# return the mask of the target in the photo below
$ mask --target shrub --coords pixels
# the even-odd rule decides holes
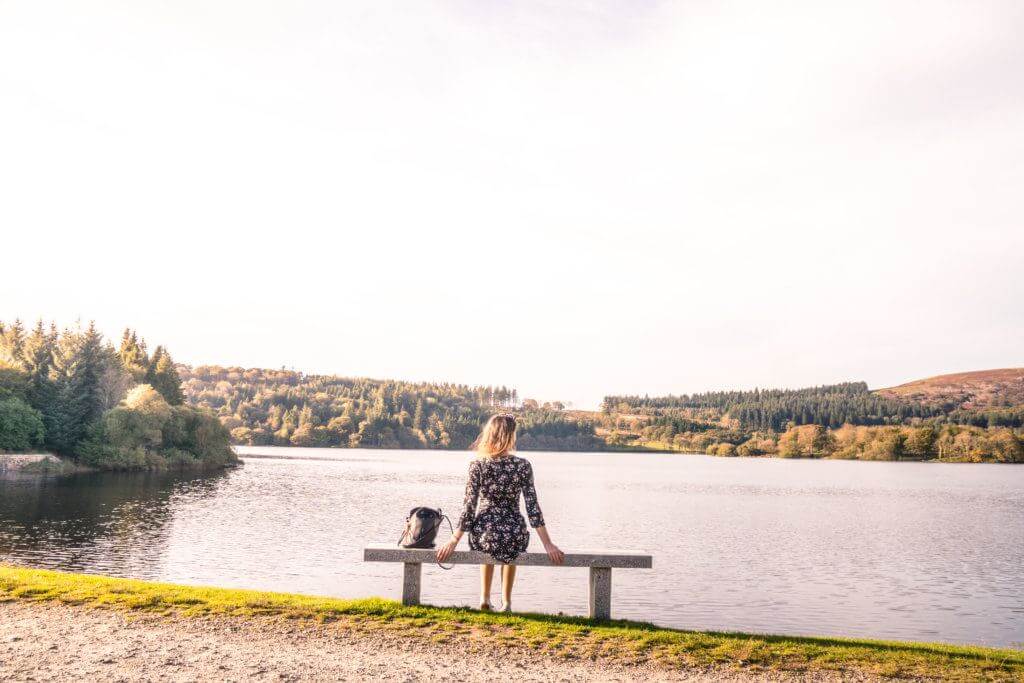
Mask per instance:
[[[1017,463],[1024,462],[1024,446],[1019,438],[1009,429],[1002,428],[990,433],[988,437],[988,449],[991,454],[991,459],[997,462],[1013,462]]]
[[[830,455],[834,449],[834,439],[828,429],[821,425],[807,425],[795,428],[801,453],[806,456],[813,457],[824,457]]]
[[[139,385],[132,390],[122,405],[107,412],[78,449],[78,457],[84,464],[105,469],[125,469],[200,466],[213,468],[235,463],[237,459],[230,447],[228,431],[216,417],[198,409],[181,405],[171,406],[158,392],[148,385]]]
[[[736,446],[730,443],[722,443],[717,446],[715,454],[716,456],[733,457],[737,455],[737,451]]]
[[[40,413],[18,398],[10,397],[0,401],[0,451],[25,451],[37,448],[42,444],[44,436],[44,427]]]
[[[800,457],[804,454],[801,448],[796,430],[791,427],[787,432],[780,436],[778,444],[778,456],[784,458]]]
[[[25,374],[14,367],[0,360],[0,400],[11,398],[25,399],[27,390],[27,380]]]
[[[245,445],[254,445],[253,436],[253,430],[248,427],[238,427],[231,429],[230,433],[232,442]]]
[[[777,449],[775,441],[769,436],[765,437],[756,435],[756,434],[749,439],[738,446],[737,451],[737,456],[752,457],[761,456],[775,453]]]
[[[863,450],[863,459],[872,460],[895,460],[902,456],[904,452],[905,437],[898,427],[880,429],[870,432],[872,437]]]
[[[937,433],[932,426],[917,428],[911,428],[905,431],[905,451],[907,455],[920,458],[929,458],[934,454],[933,450],[937,437]]]

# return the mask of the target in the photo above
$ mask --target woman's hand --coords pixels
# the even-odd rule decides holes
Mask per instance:
[[[561,565],[564,561],[564,554],[552,541],[545,526],[538,526],[536,530],[544,546],[546,553],[553,565]]]
[[[560,565],[563,563],[565,555],[554,543],[545,543],[545,550],[552,564],[556,565]]]
[[[458,543],[459,539],[455,538],[452,538],[437,550],[436,556],[438,562],[445,562],[453,553]]]

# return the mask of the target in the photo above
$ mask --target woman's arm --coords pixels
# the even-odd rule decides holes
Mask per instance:
[[[564,560],[564,554],[551,540],[545,525],[543,515],[538,502],[533,475],[532,466],[527,462],[523,478],[522,489],[527,512],[531,526],[535,528],[543,543],[546,553],[553,564],[560,565]]]

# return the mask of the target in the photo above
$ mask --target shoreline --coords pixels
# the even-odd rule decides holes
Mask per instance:
[[[97,471],[92,468],[77,464],[50,453],[12,453],[8,454],[0,453],[0,475],[6,474],[27,475],[55,475],[79,473],[87,473]]]
[[[977,461],[953,458],[901,458],[891,460],[835,457],[795,456],[786,457],[775,455],[732,456],[716,455],[692,451],[649,448],[650,449],[607,449],[586,451],[580,450],[518,449],[514,452],[521,454],[539,453],[603,455],[604,454],[666,454],[684,456],[701,456],[725,460],[751,461],[760,460],[850,462],[871,463],[909,463],[942,464],[999,465],[1024,465],[1024,462]],[[423,452],[469,453],[467,449],[441,448],[388,448],[368,446],[349,447],[343,446],[299,446],[231,444],[238,458],[271,458],[276,456],[243,453],[237,449],[325,450],[342,452],[349,451],[397,451],[414,453]]]
[[[154,466],[129,468],[100,468],[84,465],[51,453],[0,453],[0,475],[31,476],[58,476],[76,474],[91,474],[109,472],[136,473],[155,472],[192,471],[201,472],[235,468],[244,466],[236,452],[236,462],[221,466],[208,467],[198,463],[192,467],[179,464],[161,467]]]
[[[133,623],[143,618],[173,643],[179,631],[214,637],[227,622],[262,634],[271,647],[286,647],[297,630],[327,628],[330,634],[351,640],[355,648],[387,638],[391,648],[416,652],[410,667],[455,643],[461,649],[447,677],[479,680],[479,653],[498,654],[500,659],[519,662],[528,674],[548,673],[544,667],[570,666],[562,677],[573,679],[646,678],[725,680],[870,680],[879,678],[1010,681],[1024,679],[1024,651],[1019,650],[923,643],[834,638],[808,638],[755,634],[684,631],[629,621],[596,621],[584,618],[547,615],[486,613],[464,608],[410,607],[377,598],[350,600],[257,591],[186,586],[22,568],[0,565],[0,613],[30,614],[57,607],[90,615],[100,611],[117,614],[103,617],[105,628],[116,629],[120,619]],[[379,676],[392,671],[389,656],[380,661],[358,662]],[[299,646],[318,653],[317,637],[303,635]],[[431,670],[418,670],[400,678],[433,678]],[[199,679],[216,672],[192,672]],[[325,659],[312,665],[329,665]]]
[[[181,466],[118,468],[102,469],[83,465],[50,453],[0,453],[0,476],[13,477],[48,477],[91,474],[110,472],[133,473],[158,472],[201,472],[231,469],[244,466],[243,458],[270,459],[281,457],[277,455],[244,452],[239,449],[323,450],[338,451],[368,451],[389,450],[407,452],[464,452],[464,449],[388,449],[362,446],[354,448],[334,446],[312,447],[231,445],[236,457],[236,462],[212,468],[201,466]],[[801,456],[797,457],[782,457],[775,455],[743,456],[722,456],[696,452],[649,448],[642,450],[612,449],[589,451],[567,450],[563,451],[541,450],[521,450],[525,454],[533,453],[576,454],[672,454],[682,456],[700,456],[727,459],[762,460],[838,461],[873,463],[904,463],[982,465],[1020,465],[1024,463],[1006,462],[980,462],[961,459],[919,459],[903,458],[896,460],[870,460],[850,458]],[[330,457],[312,458],[306,459],[330,461]]]

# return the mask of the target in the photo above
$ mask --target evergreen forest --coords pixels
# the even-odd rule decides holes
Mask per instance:
[[[125,331],[118,347],[106,340],[93,323],[60,330],[40,320],[29,330],[19,320],[0,324],[0,452],[51,452],[81,466],[100,469],[141,469],[175,467],[218,468],[238,462],[230,446],[228,431],[212,413],[185,404],[177,368],[169,352],[160,345],[148,353],[146,342],[130,329]]]

